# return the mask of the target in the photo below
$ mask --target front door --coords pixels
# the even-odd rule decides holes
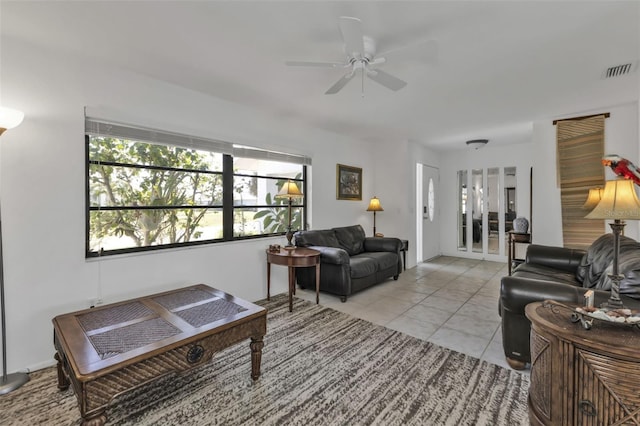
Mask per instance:
[[[440,254],[439,243],[440,234],[439,231],[439,213],[440,209],[439,202],[439,169],[431,166],[423,165],[423,180],[422,184],[423,192],[422,196],[423,200],[422,212],[418,213],[422,215],[422,261],[432,259]]]

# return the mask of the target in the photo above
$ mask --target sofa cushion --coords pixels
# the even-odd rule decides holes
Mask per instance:
[[[390,268],[397,267],[398,261],[398,255],[394,253],[390,252],[364,252],[356,256],[359,257],[366,257],[370,259],[375,262],[378,266],[377,271],[381,271]]]
[[[350,256],[353,256],[363,252],[364,248],[365,233],[361,225],[353,225],[352,226],[333,228],[340,247],[347,251]]]
[[[613,254],[613,234],[604,234],[597,239],[590,245],[582,259],[576,271],[576,278],[581,282],[583,287],[588,288],[592,288],[596,286],[606,268],[611,261]]]
[[[355,255],[350,258],[350,275],[352,279],[363,278],[375,274],[379,270],[377,261],[368,256],[360,255]]]
[[[295,241],[296,245],[301,247],[318,246],[341,248],[335,233],[333,230],[312,230],[308,231],[300,231],[295,233]]]

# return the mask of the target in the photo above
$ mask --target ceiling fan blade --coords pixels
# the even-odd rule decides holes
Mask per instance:
[[[376,59],[383,57],[388,61],[397,62],[407,62],[407,61],[431,64],[436,64],[438,53],[438,46],[435,40],[426,41],[401,47],[384,52],[378,53]]]
[[[384,86],[392,90],[396,91],[401,89],[407,85],[406,82],[385,72],[381,70],[367,70],[367,76],[371,79]]]
[[[341,34],[345,44],[345,52],[349,58],[355,57],[355,58],[360,59],[364,53],[364,44],[362,24],[360,19],[352,17],[341,16],[339,20],[339,26]]]
[[[300,61],[287,61],[284,63],[288,66],[316,67],[340,68],[349,65],[349,64],[334,62],[322,62]]]
[[[325,94],[335,94],[339,92],[354,76],[356,72],[350,71],[352,72],[347,73],[325,92]]]

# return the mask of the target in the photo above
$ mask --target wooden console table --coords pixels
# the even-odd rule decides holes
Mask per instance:
[[[516,258],[516,245],[520,243],[521,244],[531,244],[531,234],[527,233],[519,233],[512,231],[508,231],[508,275],[510,276],[512,272],[513,265],[521,263],[523,259]]]
[[[297,248],[291,249],[286,249],[282,248],[278,251],[273,252],[268,249],[266,250],[267,258],[267,300],[270,300],[271,263],[288,267],[288,281],[289,303],[289,311],[292,312],[292,298],[295,293],[295,268],[302,267],[308,267],[315,266],[316,270],[316,304],[319,304],[320,268],[320,252],[309,248]]]
[[[525,312],[532,324],[531,333],[531,381],[528,404],[531,425],[565,425],[640,425],[640,330],[637,326],[612,324],[605,321],[594,320],[591,330],[585,330],[579,322],[573,323],[570,318],[571,310],[549,302],[537,302],[526,305]]]
[[[212,359],[214,353],[243,340],[251,338],[251,376],[255,380],[259,377],[263,339],[266,332],[266,309],[204,285],[197,285],[185,288],[58,316],[53,319],[55,356],[58,362],[58,387],[64,391],[71,384],[77,397],[84,426],[98,426],[107,422],[106,409],[112,399],[116,396],[169,373],[191,369]]]

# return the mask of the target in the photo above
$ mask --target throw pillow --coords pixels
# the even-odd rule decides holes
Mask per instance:
[[[582,259],[576,271],[576,277],[582,284],[583,288],[596,288],[602,276],[613,257],[613,235],[609,233],[601,236],[595,241],[591,245]]]

